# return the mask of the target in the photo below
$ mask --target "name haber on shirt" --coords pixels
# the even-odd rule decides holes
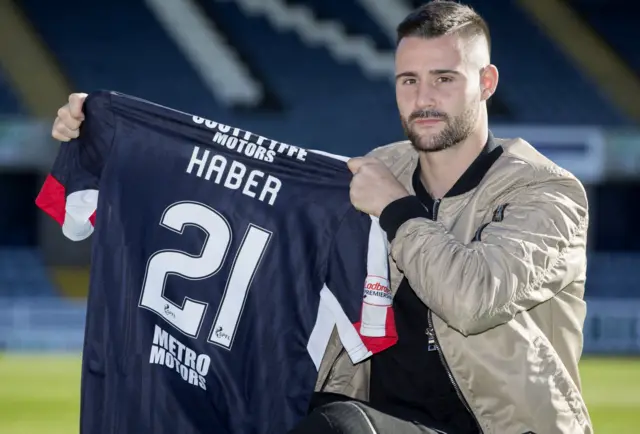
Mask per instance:
[[[211,360],[209,356],[205,354],[199,354],[187,347],[163,329],[156,325],[154,332],[153,342],[150,353],[149,363],[164,366],[175,371],[188,383],[206,390],[206,376],[209,370]]]
[[[241,189],[242,193],[250,197],[273,205],[283,182],[279,179],[260,170],[249,170],[246,165],[219,154],[215,153],[208,149],[202,149],[195,145],[186,172],[196,176],[234,190]],[[247,131],[225,125],[199,117],[192,116],[193,122],[216,131],[211,141],[217,144],[245,156],[269,163],[272,163],[278,154],[297,159],[301,161],[306,161],[307,150],[263,137]]]

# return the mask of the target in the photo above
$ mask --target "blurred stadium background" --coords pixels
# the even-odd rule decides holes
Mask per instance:
[[[0,0],[0,433],[9,434],[77,432],[80,352],[84,325],[84,299],[88,286],[89,244],[65,241],[58,228],[34,207],[34,198],[58,148],[49,136],[54,113],[71,91],[117,90],[295,144],[353,156],[402,137],[394,100],[393,75],[394,26],[420,1],[402,0],[112,0],[47,2],[36,0]],[[640,425],[640,355],[640,232],[638,216],[640,197],[640,62],[638,10],[634,3],[621,0],[469,0],[488,21],[493,33],[493,62],[499,66],[502,80],[490,106],[492,127],[497,136],[522,136],[564,167],[574,172],[587,186],[591,203],[590,254],[586,295],[589,305],[582,370],[584,392],[598,433],[635,433]]]

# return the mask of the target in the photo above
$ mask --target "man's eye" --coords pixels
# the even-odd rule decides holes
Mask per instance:
[[[450,82],[454,80],[450,77],[444,76],[440,76],[442,77],[438,77],[437,81],[441,83],[446,82]]]
[[[407,85],[411,85],[416,83],[416,80],[412,78],[408,78],[403,80],[402,84]]]

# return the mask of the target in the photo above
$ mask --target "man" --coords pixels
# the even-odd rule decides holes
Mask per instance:
[[[396,58],[396,94],[401,120],[409,140],[384,146],[348,163],[354,174],[350,195],[355,208],[378,217],[391,243],[391,282],[399,344],[356,366],[348,360],[335,331],[320,368],[313,411],[295,433],[423,432],[472,433],[521,434],[592,433],[591,422],[581,394],[578,364],[582,349],[582,329],[586,311],[584,293],[588,207],[585,191],[576,178],[547,159],[522,139],[494,140],[488,128],[487,102],[498,85],[498,69],[490,63],[490,35],[485,21],[469,7],[450,1],[431,1],[413,12],[399,25]],[[70,96],[70,104],[61,109],[54,124],[53,136],[62,141],[76,136],[81,119],[82,94]]]

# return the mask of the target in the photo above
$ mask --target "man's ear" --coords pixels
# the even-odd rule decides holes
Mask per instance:
[[[480,82],[482,90],[482,94],[481,96],[483,101],[488,100],[495,92],[497,88],[499,79],[499,74],[498,70],[496,66],[491,64],[482,69],[480,78]]]

